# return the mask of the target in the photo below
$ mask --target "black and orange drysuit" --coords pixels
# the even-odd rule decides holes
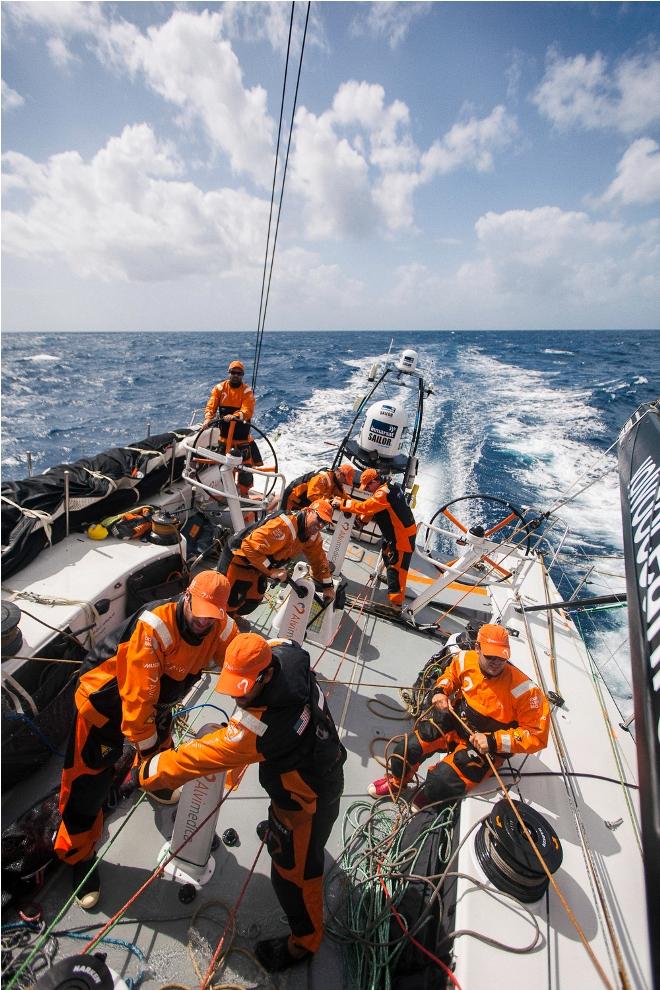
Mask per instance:
[[[227,576],[231,586],[227,608],[230,613],[243,615],[251,613],[261,602],[265,594],[270,573],[286,565],[301,554],[305,556],[311,565],[314,579],[327,587],[333,586],[329,565],[320,535],[307,536],[305,529],[304,510],[298,513],[280,512],[259,523],[251,525],[229,538],[219,561],[218,570]]]
[[[352,513],[364,522],[374,519],[384,537],[383,557],[387,570],[388,598],[393,605],[399,607],[403,604],[408,573],[415,544],[417,528],[413,514],[401,486],[394,482],[386,482],[379,487],[372,496],[364,501],[353,499],[344,500],[340,504],[341,511]]]
[[[278,899],[288,919],[294,942],[315,953],[323,937],[323,902],[322,889],[325,845],[339,812],[339,804],[343,789],[343,765],[347,757],[325,698],[310,667],[309,653],[289,641],[271,641],[274,674],[250,708],[237,708],[227,726],[150,758],[140,767],[140,784],[148,790],[174,789],[192,779],[258,762],[260,782],[270,797],[267,845],[272,861],[271,878]]]
[[[331,500],[335,497],[343,497],[344,491],[342,481],[338,480],[334,471],[330,469],[321,471],[311,471],[291,482],[283,492],[282,503],[287,512],[297,511],[308,506],[313,502],[321,498]]]
[[[216,384],[213,388],[205,409],[205,417],[207,421],[227,415],[234,415],[237,419],[248,422],[253,418],[256,402],[253,390],[246,384],[242,382],[234,388],[228,379]]]
[[[59,858],[72,865],[92,856],[103,827],[103,805],[113,784],[114,766],[121,756],[125,738],[144,754],[171,743],[171,707],[184,697],[205,666],[222,663],[226,648],[238,633],[235,622],[228,616],[216,623],[204,637],[198,637],[188,628],[183,615],[183,595],[172,599],[153,603],[135,613],[117,630],[104,639],[89,655],[82,666],[75,695],[76,714],[67,744],[60,793],[60,812],[63,818],[55,840],[55,850]]]
[[[487,760],[469,745],[469,736],[475,733],[484,733],[488,741],[489,754],[498,767],[504,758],[516,753],[531,754],[546,747],[549,729],[549,705],[544,693],[521,671],[509,662],[496,677],[486,677],[481,670],[477,651],[470,650],[457,653],[436,684],[434,693],[443,693],[448,696],[456,713],[465,724],[463,729],[451,712],[436,711],[417,723],[414,730],[394,745],[390,759],[390,770],[395,788],[407,782],[426,758],[440,750],[448,753],[442,761],[429,768],[423,790],[425,796],[430,802],[461,797],[492,772]]]
[[[252,389],[246,384],[242,382],[235,387],[231,385],[231,381],[228,379],[216,384],[213,388],[205,409],[205,422],[217,418],[221,419],[219,449],[220,453],[225,453],[227,440],[231,430],[232,436],[231,449],[239,451],[246,465],[259,466],[263,463],[259,448],[250,435],[250,422],[254,415],[256,400]],[[226,422],[221,418],[230,414],[234,419],[233,423]]]

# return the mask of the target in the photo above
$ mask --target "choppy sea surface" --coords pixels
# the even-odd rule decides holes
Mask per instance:
[[[366,392],[368,368],[388,353],[413,347],[436,392],[425,404],[425,428],[419,451],[427,469],[420,505],[422,513],[467,493],[488,492],[544,512],[586,484],[586,491],[559,510],[571,527],[573,545],[588,556],[598,556],[601,585],[592,593],[605,593],[608,585],[620,587],[622,538],[615,441],[623,422],[641,404],[657,398],[660,391],[660,332],[613,331],[388,333],[378,332],[274,332],[265,334],[258,374],[256,424],[272,438],[279,458],[291,474],[330,462],[331,443],[340,439],[352,418],[353,401]],[[242,358],[251,377],[254,352],[254,333],[187,333],[175,334],[4,334],[2,340],[2,472],[4,481],[27,476],[26,452],[33,456],[33,473],[136,440],[199,420],[213,383],[223,379],[229,359]],[[608,680],[626,709],[626,629],[623,612],[602,614],[597,627],[585,618],[585,634],[610,672]],[[580,564],[576,559],[571,579],[580,580]]]

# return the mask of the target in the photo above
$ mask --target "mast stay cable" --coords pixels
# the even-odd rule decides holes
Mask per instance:
[[[270,240],[278,165],[284,106],[295,4],[293,0],[291,7],[291,11],[285,68],[282,92],[271,196],[260,300],[252,379],[252,389],[255,390],[256,386],[268,302],[283,200],[295,116],[304,51],[311,5],[311,0],[308,0],[291,115],[287,148],[283,169],[276,224],[271,247]],[[270,267],[267,263],[270,255]]]

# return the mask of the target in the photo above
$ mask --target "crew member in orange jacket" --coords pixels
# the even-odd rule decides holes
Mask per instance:
[[[222,417],[227,422],[233,418],[247,422],[251,421],[255,410],[255,397],[251,388],[243,381],[245,370],[243,363],[237,360],[231,362],[228,367],[229,378],[216,384],[213,388],[205,409],[205,426],[209,425],[213,419]]]
[[[235,360],[228,365],[228,379],[216,384],[213,388],[205,409],[205,420],[203,426],[207,427],[216,419],[220,419],[220,437],[218,450],[223,455],[226,451],[226,444],[233,419],[234,423],[232,433],[232,450],[236,449],[240,451],[246,465],[260,466],[263,462],[258,446],[250,435],[250,423],[254,414],[256,402],[253,391],[244,381],[245,368],[241,361]]]
[[[393,608],[399,612],[404,601],[408,572],[415,544],[417,528],[411,508],[406,499],[402,488],[398,483],[384,480],[374,468],[368,468],[362,472],[359,489],[370,493],[372,497],[364,501],[334,499],[332,505],[342,511],[355,514],[363,523],[373,519],[377,524],[384,538],[383,557],[387,570],[388,598]]]
[[[344,485],[353,487],[355,469],[349,464],[343,464],[335,470],[330,469],[307,473],[291,482],[284,492],[282,499],[282,504],[287,512],[296,511],[307,506],[317,500],[322,498],[330,500],[344,495]]]
[[[328,500],[319,500],[296,513],[280,512],[259,523],[252,524],[230,538],[225,546],[217,570],[226,574],[231,586],[227,609],[229,613],[243,615],[251,613],[263,600],[269,578],[284,582],[287,577],[286,563],[303,554],[311,565],[314,579],[322,584],[324,597],[334,600],[334,588],[327,558],[319,532],[332,519],[332,508]]]
[[[105,638],[88,656],[82,666],[75,695],[76,711],[66,750],[60,793],[60,811],[62,820],[55,839],[55,851],[59,858],[74,868],[72,878],[74,891],[93,868],[76,896],[80,906],[87,911],[96,905],[100,894],[100,883],[94,850],[103,826],[103,806],[113,784],[115,762],[121,757],[125,739],[135,746],[141,758],[171,743],[171,706],[183,698],[206,665],[222,663],[227,645],[238,635],[235,622],[225,613],[230,583],[215,571],[204,571],[195,576],[186,591],[174,598],[149,604],[135,613],[117,630]]]
[[[517,753],[530,754],[546,748],[549,730],[549,704],[543,692],[521,671],[509,662],[510,650],[508,631],[500,625],[487,624],[478,629],[476,650],[458,651],[436,684],[436,693],[431,698],[436,712],[417,723],[414,730],[396,743],[389,761],[389,774],[370,784],[369,793],[374,797],[398,794],[413,776],[422,762],[433,753],[444,750],[447,754],[442,761],[429,768],[425,782],[413,798],[413,807],[420,808],[439,801],[458,799],[493,772],[484,755],[488,753],[497,767],[504,758]],[[465,729],[449,710],[449,704],[465,725]]]
[[[162,795],[192,779],[227,769],[242,769],[246,764],[259,763],[259,780],[271,799],[268,815],[267,847],[272,860],[271,877],[275,892],[289,922],[291,935],[263,940],[256,945],[256,955],[268,971],[282,970],[316,953],[323,937],[323,891],[324,847],[338,814],[343,785],[343,765],[347,757],[325,698],[316,681],[307,651],[287,640],[267,641],[255,633],[239,634],[228,648],[216,690],[231,696],[238,706],[227,726],[152,757],[139,767],[139,786]]]

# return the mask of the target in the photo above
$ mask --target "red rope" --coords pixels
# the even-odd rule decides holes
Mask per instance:
[[[462,990],[461,986],[450,968],[437,957],[422,945],[408,930],[404,922],[396,908],[387,889],[382,875],[381,864],[377,863],[377,869],[381,885],[392,912],[397,922],[401,928],[405,936],[421,951],[440,967],[449,978],[452,983],[458,990]]]
[[[230,923],[234,924],[235,919],[249,882],[252,877],[266,840],[264,838],[261,843],[251,867],[235,904],[228,913],[227,922],[221,938],[215,950],[208,968],[200,986],[200,990],[206,990],[214,971],[224,943]]]
[[[88,953],[99,943],[102,938],[116,923],[124,915],[128,909],[151,884],[157,878],[162,874],[165,868],[191,840],[194,836],[211,818],[218,810],[231,793],[237,786],[241,777],[232,785],[212,810],[193,832],[183,841],[177,849],[169,853],[148,878],[142,886],[138,888],[125,904],[110,918],[93,939],[83,947],[82,954]]]

